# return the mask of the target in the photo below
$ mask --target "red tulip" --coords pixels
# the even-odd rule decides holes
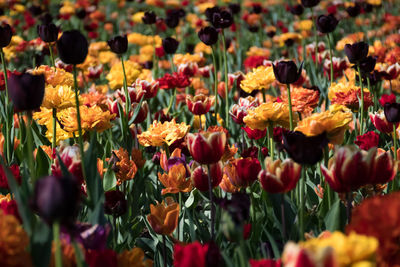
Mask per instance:
[[[257,180],[258,174],[261,170],[261,166],[258,159],[253,158],[249,158],[239,159],[235,159],[229,167],[229,165],[225,168],[225,172],[231,182],[234,186],[241,187],[246,187],[250,185]]]
[[[214,102],[215,97],[213,96],[207,96],[203,94],[200,94],[195,96],[187,95],[186,99],[186,103],[188,107],[189,111],[195,115],[202,115],[207,113],[210,109]]]
[[[380,112],[370,113],[370,117],[371,121],[375,127],[375,128],[381,132],[390,134],[391,133],[393,132],[393,123],[388,122],[383,111],[378,111]],[[398,123],[397,122],[396,125],[396,129],[398,125]]]
[[[194,134],[190,133],[187,136],[187,141],[188,149],[194,160],[201,164],[212,164],[218,162],[224,154],[226,142],[226,134],[223,132],[204,132],[202,133],[198,133]]]
[[[193,163],[191,167],[191,176],[192,184],[199,190],[204,192],[209,190],[208,175],[208,170],[202,166],[199,165],[195,163]],[[221,162],[217,162],[219,163],[211,164],[210,166],[211,180],[212,186],[213,188],[219,185],[222,179],[223,173],[223,166]]]

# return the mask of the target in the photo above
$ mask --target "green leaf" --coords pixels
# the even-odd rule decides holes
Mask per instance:
[[[344,206],[341,202],[340,199],[337,199],[328,212],[324,220],[326,227],[326,229],[330,231],[343,230],[346,223],[346,211]]]
[[[38,147],[36,157],[36,177],[41,177],[49,174],[50,172],[50,160],[46,153],[43,151],[41,147]]]
[[[41,267],[45,267],[49,266],[51,253],[52,237],[52,232],[48,225],[42,222],[40,222],[35,224],[35,228],[31,240],[31,254],[34,266]]]
[[[103,182],[103,188],[105,192],[113,189],[116,185],[116,179],[115,172],[110,169],[112,168],[108,168],[105,174],[104,173]]]

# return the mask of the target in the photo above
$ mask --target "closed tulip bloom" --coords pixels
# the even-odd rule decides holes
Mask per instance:
[[[214,102],[215,97],[213,96],[207,96],[203,94],[200,94],[195,96],[187,95],[186,99],[186,103],[188,107],[189,111],[195,115],[202,115],[207,113],[210,109]]]
[[[45,85],[45,80],[44,75],[32,75],[28,73],[21,74],[13,74],[9,77],[8,86],[9,91],[9,95],[16,111],[29,111],[39,109],[42,103],[44,95]]]
[[[223,132],[206,132],[202,133],[193,134],[191,133],[187,134],[187,141],[188,149],[194,160],[201,164],[212,164],[217,162],[221,159],[223,155],[225,150],[226,140],[226,134]]]
[[[0,48],[3,48],[9,45],[11,41],[12,35],[13,35],[12,30],[9,24],[5,24],[2,26],[0,26]]]
[[[319,32],[324,33],[328,33],[333,32],[338,24],[339,21],[336,19],[334,15],[330,14],[328,15],[321,15],[317,18],[316,25]]]
[[[36,181],[32,202],[32,209],[37,212],[39,216],[43,218],[47,223],[51,224],[54,222],[59,222],[62,224],[67,224],[72,223],[78,210],[78,205],[80,197],[80,189],[76,178],[69,176],[63,176],[59,177],[55,176],[47,176]]]
[[[218,40],[218,32],[215,28],[208,26],[204,28],[203,28],[198,32],[198,36],[201,41],[205,44],[210,46],[215,44]]]
[[[376,62],[376,57],[370,56],[369,56],[364,59],[364,60],[360,62],[360,69],[362,73],[368,73],[372,72],[375,68]]]
[[[354,17],[358,16],[361,12],[361,7],[358,3],[354,3],[353,5],[348,7],[346,10],[350,17]]]
[[[304,9],[302,5],[300,4],[296,4],[298,5],[290,6],[289,9],[290,13],[292,13],[294,15],[298,15],[298,16],[302,14],[304,11]]]
[[[384,113],[387,121],[392,123],[396,123],[400,122],[400,104],[398,103],[385,103],[384,108]]]
[[[280,83],[285,84],[290,84],[294,83],[300,78],[302,71],[302,63],[299,69],[298,70],[296,64],[292,61],[281,61],[274,65],[273,63],[273,69],[275,76],[275,77]]]
[[[39,36],[44,42],[49,43],[57,41],[58,33],[58,27],[52,23],[50,24],[46,24],[38,25],[37,28],[37,32]]]
[[[126,35],[124,36],[117,36],[113,38],[107,42],[112,52],[116,53],[117,54],[122,54],[126,52],[128,48],[128,40]]]
[[[320,0],[301,0],[301,4],[305,7],[310,8],[315,6],[319,4]]]
[[[249,186],[255,182],[261,169],[261,166],[257,158],[248,158],[240,159],[236,159],[229,165],[225,169],[225,173],[228,177],[232,184],[237,187],[245,187]]]
[[[152,11],[149,11],[145,12],[143,17],[142,18],[143,23],[146,24],[150,25],[151,24],[155,24],[156,22],[156,14]]]
[[[392,123],[387,120],[383,111],[378,111],[380,112],[370,113],[370,118],[373,125],[374,125],[376,129],[383,133],[391,134],[393,131],[393,123]],[[398,121],[396,124],[396,129],[398,125]]]
[[[118,190],[113,190],[105,193],[105,195],[104,212],[107,214],[115,216],[113,217],[117,217],[121,216],[126,213],[127,209],[127,201],[123,192]]]
[[[356,42],[358,43],[350,44],[346,44],[344,48],[344,50],[351,64],[357,64],[364,60],[367,57],[369,49],[369,45],[367,43],[363,42]]]
[[[271,157],[267,157],[264,162],[265,166],[265,170],[260,171],[258,177],[263,188],[263,189],[269,193],[285,193],[290,191],[296,187],[297,183],[300,178],[301,174],[301,166],[290,159],[285,159],[283,162],[279,159],[273,161]]]
[[[156,233],[162,235],[168,235],[172,234],[176,227],[177,227],[179,214],[179,204],[173,201],[172,197],[167,197],[163,202],[156,205],[150,204],[150,214],[146,217],[151,226]]]
[[[283,146],[291,158],[296,162],[300,164],[310,165],[314,165],[322,159],[323,153],[323,148],[328,144],[328,140],[325,133],[315,136],[309,137],[300,132],[296,131],[290,131],[283,133]]]
[[[179,45],[179,42],[175,39],[171,37],[168,37],[162,40],[162,46],[164,50],[167,54],[174,54],[176,51]]]
[[[215,28],[226,28],[230,27],[233,23],[233,17],[231,13],[227,11],[220,11],[222,12],[217,12],[213,13],[212,19],[212,23]]]
[[[195,163],[193,163],[191,167],[191,176],[192,184],[199,190],[203,192],[207,191],[209,190],[208,175],[208,169],[207,169],[200,165]],[[217,162],[219,163],[212,164],[210,165],[210,169],[211,183],[213,188],[219,185],[222,179],[223,175],[223,166],[221,161]]]
[[[75,65],[80,64],[84,62],[88,53],[88,41],[82,33],[77,30],[73,30],[69,31],[65,31],[62,35],[57,42],[57,49],[59,53],[60,58],[64,63],[69,64]]]
[[[392,180],[397,172],[397,165],[388,151],[379,155],[376,148],[373,148],[368,151],[359,150],[356,146],[345,146],[338,149],[334,156],[329,160],[328,167],[321,165],[321,171],[331,188],[336,192],[343,193],[356,190],[366,185],[384,184]]]
[[[232,14],[239,14],[241,10],[241,8],[240,4],[234,3],[230,3],[228,6],[228,7]]]

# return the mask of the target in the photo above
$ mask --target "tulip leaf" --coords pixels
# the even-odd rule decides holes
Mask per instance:
[[[42,149],[43,148],[39,147],[37,148],[36,159],[36,177],[41,177],[47,175],[49,172],[50,174],[50,160],[47,155]]]
[[[42,222],[35,224],[35,228],[31,240],[31,254],[34,265],[40,267],[45,267],[49,266],[51,253],[52,237],[52,232],[48,225]]]
[[[137,117],[140,111],[140,109],[144,100],[144,96],[143,95],[139,103],[136,107],[134,111],[133,115],[129,121],[128,125],[131,125]]]
[[[341,202],[340,199],[337,199],[328,212],[324,220],[326,227],[326,229],[330,231],[343,230],[346,222],[347,220],[346,215],[346,211],[344,206]]]
[[[116,185],[116,179],[115,172],[110,169],[112,168],[108,168],[104,175],[103,180],[103,187],[105,192],[113,189]]]
[[[195,200],[194,193],[194,191],[191,191],[189,196],[185,202],[185,206],[186,208],[190,208],[193,204]]]

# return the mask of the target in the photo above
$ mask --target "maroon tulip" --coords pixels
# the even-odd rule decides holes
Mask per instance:
[[[208,170],[205,168],[195,163],[191,166],[191,177],[193,185],[199,190],[203,192],[207,191],[209,190],[208,175]],[[210,167],[211,180],[212,186],[213,188],[217,186],[218,186],[222,179],[223,175],[223,166],[221,162],[217,162],[219,163],[211,164]]]
[[[226,134],[223,132],[205,132],[203,133],[199,133],[195,134],[189,133],[187,136],[187,141],[188,149],[194,160],[201,164],[211,164],[216,163],[220,160],[223,155],[225,150],[226,140]]]

